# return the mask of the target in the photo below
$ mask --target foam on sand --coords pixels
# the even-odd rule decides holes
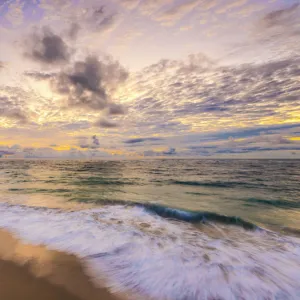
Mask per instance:
[[[85,261],[87,270],[95,282],[106,282],[108,287],[115,292],[130,292],[153,299],[202,299],[244,299],[248,300],[279,299],[300,299],[300,240],[292,237],[283,237],[275,233],[263,230],[246,230],[241,227],[216,223],[210,223],[196,227],[189,223],[163,218],[140,206],[109,205],[89,210],[69,212],[58,210],[0,204],[0,227],[11,230],[24,240],[36,244],[43,244],[52,249],[60,250],[75,254]]]
[[[97,300],[115,300],[128,299],[123,295],[112,295],[106,288],[100,287],[96,288],[92,283],[90,279],[85,273],[80,260],[74,255],[47,249],[45,246],[31,245],[17,239],[7,231],[0,229],[0,299],[7,300],[14,300],[18,299],[27,300]]]

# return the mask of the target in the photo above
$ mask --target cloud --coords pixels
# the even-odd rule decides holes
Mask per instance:
[[[150,15],[154,13],[159,10],[167,4],[172,3],[172,0],[142,0],[139,5],[139,10],[142,14],[146,15]]]
[[[172,3],[172,0],[119,0],[120,4],[127,9],[130,10],[137,8],[139,12],[143,15],[150,15],[161,9],[161,8],[170,3]]]
[[[143,152],[143,156],[147,157],[148,156],[160,156],[158,157],[165,156],[172,156],[177,154],[176,149],[171,147],[163,151],[147,150]]]
[[[89,122],[85,121],[79,121],[75,122],[71,122],[73,123],[65,122],[56,122],[43,124],[43,126],[52,126],[56,128],[59,128],[59,130],[66,131],[70,131],[85,130],[90,128],[91,126]]]
[[[146,74],[150,74],[159,78],[159,73],[169,77],[170,73],[180,75],[188,75],[192,72],[205,72],[209,70],[214,69],[217,65],[216,61],[213,60],[205,55],[201,53],[193,54],[188,55],[185,59],[181,60],[162,59],[156,63],[149,66],[143,69],[139,74],[140,75]]]
[[[92,135],[92,144],[98,147],[100,144],[99,145],[99,140],[95,134],[93,137]]]
[[[72,23],[67,33],[67,35],[71,40],[75,40],[77,37],[81,28],[81,26],[77,23]]]
[[[168,5],[173,3],[175,1],[171,0],[119,0],[120,4],[124,7],[130,10],[137,8],[141,14],[148,15],[158,12]],[[219,0],[198,0],[196,1],[187,1],[187,3],[182,3],[174,6],[166,11],[166,15],[172,14],[176,15],[176,14],[180,15],[185,13],[189,8],[194,6],[194,2],[198,2],[201,10],[208,10],[212,8],[218,4]]]
[[[182,26],[178,29],[181,31],[188,31],[194,28],[192,27],[194,26],[188,25],[184,25],[186,26]]]
[[[111,120],[104,117],[101,117],[99,120],[94,123],[94,126],[98,127],[107,128],[114,128],[118,127],[118,124],[115,122]]]
[[[239,139],[247,139],[247,144],[250,140],[255,142],[260,141],[278,142],[279,140],[278,136],[283,132],[290,130],[295,130],[300,129],[300,123],[295,123],[293,124],[284,124],[264,126],[259,126],[226,130],[222,130],[215,132],[209,132],[200,134],[196,134],[189,137],[188,135],[184,138],[184,142],[191,142],[192,140],[196,140],[204,142],[208,141],[212,142],[213,141],[235,141]],[[273,136],[271,140],[268,138],[273,134],[277,136],[275,140]]]
[[[126,70],[116,61],[107,58],[101,62],[96,56],[89,56],[83,61],[79,61],[74,63],[73,67],[59,73],[55,77],[51,78],[51,85],[53,90],[67,98],[66,106],[72,108],[79,107],[94,110],[102,110],[111,105],[112,109],[116,111],[116,107],[111,102],[110,96],[112,95],[117,88],[119,84],[123,83],[127,78],[128,74]]]
[[[0,150],[0,157],[4,155],[13,155],[14,153],[14,152],[2,150]]]
[[[94,15],[100,15],[104,14],[104,5],[101,6],[97,9],[94,11]]]
[[[176,149],[175,148],[171,148],[171,147],[167,150],[163,151],[163,154],[166,155],[176,155]]]
[[[51,128],[59,129],[69,139],[80,132],[89,137],[97,131],[103,131],[101,138],[101,147],[105,143],[117,147],[118,143],[131,150],[136,146],[141,148],[150,144],[159,144],[159,140],[147,140],[147,137],[161,136],[165,139],[178,138],[194,133],[202,133],[209,132],[209,138],[215,141],[223,141],[223,137],[213,134],[225,130],[229,131],[242,127],[244,132],[234,133],[233,138],[239,135],[258,135],[256,130],[246,132],[256,124],[296,123],[299,119],[299,77],[300,71],[297,56],[284,60],[257,65],[229,66],[223,67],[201,55],[192,55],[184,61],[168,59],[153,65],[136,74],[132,74],[127,82],[114,72],[114,61],[89,55],[85,58],[86,53],[94,53],[92,49],[103,50],[117,41],[119,34],[125,36],[127,30],[136,29],[125,22],[106,44],[105,36],[101,36],[96,33],[114,28],[125,14],[137,17],[132,20],[135,25],[161,17],[163,23],[176,22],[188,14],[193,19],[199,17],[197,13],[204,15],[213,23],[216,17],[202,10],[214,8],[219,2],[217,9],[226,7],[235,13],[242,10],[241,1],[209,1],[157,0],[139,1],[121,0],[120,3],[125,3],[136,10],[127,13],[123,7],[116,13],[116,1],[108,2],[103,7],[93,1],[80,1],[78,6],[73,5],[74,11],[69,9],[69,18],[62,19],[64,24],[58,23],[52,26],[59,26],[63,33],[53,28],[52,34],[60,37],[67,47],[68,59],[52,63],[43,62],[42,72],[29,71],[24,74],[26,78],[22,77],[23,83],[28,91],[33,88],[30,99],[26,98],[21,105],[12,102],[6,110],[17,119],[17,112],[23,113],[30,120],[34,120],[29,110],[39,112],[34,121],[40,124],[50,123]],[[276,18],[289,30],[287,25],[294,16],[290,11],[292,5],[287,5],[282,8],[288,12],[275,14]],[[78,52],[73,56],[67,44],[77,36]],[[263,29],[264,33],[279,26],[269,22],[266,13]],[[166,143],[161,146],[172,145],[179,154],[181,149],[194,141],[187,143]],[[290,146],[288,137],[282,135],[273,143]],[[273,140],[259,138],[253,140],[252,148],[257,143],[271,144]],[[94,120],[98,120],[95,125],[105,128],[113,128],[122,123],[118,130],[106,130],[93,127]],[[8,120],[0,118],[5,127],[14,124],[14,119]],[[131,137],[141,137],[139,142],[125,143]],[[44,102],[37,98],[39,92],[48,97]],[[44,132],[47,126],[36,125],[37,131]],[[43,31],[39,29],[40,44],[42,44]],[[64,1],[57,1],[57,11]],[[49,81],[52,90],[49,90],[47,83],[42,81]],[[61,141],[53,140],[56,144],[64,145]],[[117,90],[123,82],[126,87]],[[258,147],[270,148],[266,144]],[[266,7],[278,7],[278,2],[275,6],[271,5]],[[64,124],[58,124],[60,120],[64,120]],[[50,70],[45,65],[55,68]],[[126,110],[121,104],[126,103]],[[259,18],[263,12],[255,16]],[[149,15],[143,17],[139,13]],[[122,57],[127,54],[118,53]],[[194,46],[186,44],[188,48]],[[84,121],[88,124],[79,124]],[[52,1],[44,0],[50,4]]]
[[[83,149],[96,149],[100,147],[99,139],[98,139],[96,135],[91,136],[90,138],[86,136],[81,136],[77,138],[78,140],[78,146]]]
[[[52,10],[55,11],[58,9],[70,8],[74,1],[72,0],[40,0],[40,6],[45,9],[48,10],[48,8],[51,12]]]
[[[253,33],[254,43],[268,46],[272,51],[273,58],[275,55],[286,56],[298,55],[300,50],[299,43],[295,43],[295,39],[299,38],[300,34],[299,20],[300,18],[300,5],[298,2],[297,4],[287,5],[281,9],[272,11],[266,14],[257,22]]]
[[[156,17],[155,18],[156,20],[161,22],[164,26],[165,25],[169,26],[175,23],[180,19],[184,17],[185,15],[191,11],[199,4],[199,0],[188,0],[190,1],[185,1],[180,4],[176,5],[160,14]]]
[[[214,154],[237,154],[246,153],[261,152],[280,151],[289,151],[300,150],[300,146],[286,147],[261,147],[255,146],[253,147],[246,147],[234,149],[221,149],[217,150]]]
[[[213,68],[216,67],[216,62],[211,59],[205,55],[201,53],[197,53],[199,54],[190,54],[185,62],[182,62],[177,72],[180,73],[184,73],[188,74],[191,72],[199,71],[197,72],[208,70]]]
[[[297,131],[300,127],[300,122],[295,124],[289,124],[266,126],[260,126],[251,128],[239,129],[227,131],[214,132],[203,134],[199,134],[189,138],[186,137],[184,140],[187,144],[190,141],[194,141],[193,145],[189,145],[188,148],[197,151],[206,152],[209,154],[217,153],[217,151],[226,149],[226,152],[230,152],[231,149],[235,151],[238,149],[251,148],[254,152],[255,147],[264,148],[275,148],[279,150],[283,148],[288,149],[293,148],[297,148],[300,144],[298,140],[292,138],[297,136]]]
[[[213,152],[217,153],[246,153],[255,152],[276,151],[287,151],[300,150],[300,144],[292,141],[284,137],[280,134],[274,134],[270,133],[266,134],[262,133],[258,136],[254,137],[250,137],[240,140],[230,139],[228,143],[225,143],[217,147]]]
[[[126,144],[134,144],[143,143],[147,141],[158,141],[162,140],[162,138],[150,137],[148,138],[139,138],[129,139],[123,142]]]
[[[254,153],[257,146],[264,150],[276,146],[278,155],[282,147],[295,147],[289,140],[290,132],[299,127],[299,119],[300,103],[299,92],[300,58],[295,56],[285,59],[258,64],[248,64],[237,66],[221,66],[217,64],[207,64],[208,67],[202,67],[201,54],[199,59],[194,59],[182,61],[166,60],[148,67],[136,74],[132,75],[129,81],[130,91],[136,95],[127,105],[130,114],[122,117],[122,126],[120,135],[139,136],[137,140],[125,142],[129,139],[123,138],[124,145],[134,151],[141,153],[151,141],[144,140],[144,137],[152,136],[163,137],[164,141],[152,142],[159,146],[172,145],[176,150],[177,155],[221,155],[226,150],[230,155],[230,149],[246,147],[253,148],[244,153]],[[219,146],[228,142],[231,136],[234,140],[247,139],[257,137],[248,145],[238,144]],[[184,151],[188,146],[196,146],[196,142],[204,144],[198,152],[197,149]],[[155,156],[157,151],[152,150],[156,153],[147,153]],[[262,137],[264,131],[268,138]],[[218,147],[220,154],[216,149],[208,147]],[[125,94],[121,99],[127,99]],[[196,134],[189,137],[193,131]],[[271,138],[270,134],[277,134]]]
[[[247,0],[229,0],[231,1],[227,1],[227,3],[223,6],[217,10],[216,9],[216,13],[221,14],[225,13],[230,10],[235,8],[240,7],[244,5],[249,1]]]
[[[60,36],[53,33],[49,27],[45,27],[39,32],[34,32],[29,38],[29,39],[24,46],[26,47],[25,56],[31,59],[31,60],[45,64],[60,64],[68,62],[70,58],[70,51],[67,45]]]
[[[1,1],[1,18],[3,18],[4,22],[8,28],[17,28],[24,24],[25,15],[23,12],[24,5],[25,4],[20,1]]]
[[[105,5],[103,5],[96,8],[94,7],[89,7],[85,8],[83,13],[78,16],[78,23],[80,23],[82,28],[84,28],[90,32],[91,31],[99,33],[105,33],[110,32],[116,28],[119,23],[122,19],[122,14],[116,12],[114,6],[109,7],[108,3]]]
[[[110,14],[112,15],[105,16],[102,20],[97,23],[97,28],[100,29],[102,30],[100,31],[109,31],[113,29],[116,25],[118,20],[118,15],[116,14]]]
[[[26,115],[22,110],[18,109],[10,109],[0,108],[0,117],[4,117],[15,120],[22,124],[26,124],[28,121],[28,119]],[[1,97],[0,100],[1,102]]]
[[[131,10],[132,9],[134,8],[139,4],[140,0],[119,0],[120,4],[127,9]]]
[[[31,72],[24,72],[24,75],[28,77],[32,78],[36,80],[46,80],[51,78],[55,76],[55,73],[51,73],[37,72],[29,71]]]
[[[257,49],[260,48],[260,52],[262,56],[274,60],[278,60],[289,57],[290,58],[294,56],[299,56],[300,50],[300,44],[296,42],[300,35],[300,28],[299,24],[300,14],[300,3],[290,4],[286,4],[280,9],[273,10],[274,8],[279,6],[266,6],[261,7],[261,5],[267,3],[252,3],[236,12],[243,17],[247,17],[255,11],[262,10],[262,13],[258,14],[258,18],[254,20],[252,27],[250,27],[249,35],[247,41],[235,44],[235,47],[230,55],[233,56],[242,54],[245,55],[255,57]],[[272,11],[265,13],[265,8],[272,7]]]
[[[41,3],[36,5],[43,10],[43,15],[44,19],[50,20],[54,23],[59,21],[61,25],[66,24],[72,25],[69,28],[64,30],[64,34],[66,38],[73,40],[77,38],[84,38],[92,33],[109,32],[116,27],[121,19],[121,14],[116,13],[116,5],[111,1],[93,1],[70,0],[56,1],[40,0]],[[82,34],[79,35],[80,31]]]
[[[82,5],[79,0],[38,0],[35,4],[31,3],[30,7],[31,11],[33,6],[36,9],[41,17],[45,20],[53,22],[60,22],[61,25],[61,19],[66,23],[67,22],[71,23],[77,19],[77,14],[82,14],[85,8]],[[33,2],[35,1],[30,1]]]
[[[134,27],[122,32],[122,34],[118,36],[116,40],[118,47],[123,48],[124,48],[129,45],[132,41],[138,37],[142,36],[142,35],[141,31]]]
[[[241,17],[246,17],[254,13],[255,12],[262,11],[265,7],[264,3],[251,3],[247,5],[246,5],[243,7],[238,11],[237,10],[237,14],[243,16]]]
[[[260,133],[260,135],[258,136],[248,138],[247,141],[249,143],[267,143],[271,145],[280,145],[293,144],[294,142],[288,139],[280,134],[272,133],[267,134],[265,133]]]
[[[125,107],[123,105],[114,103],[111,103],[108,108],[108,114],[111,115],[122,115],[126,113]]]
[[[295,3],[282,9],[273,11],[267,14],[263,17],[261,21],[261,25],[265,26],[267,28],[275,27],[276,26],[280,26],[283,24],[287,24],[291,21],[291,17],[293,20],[298,12],[300,5],[299,3]]]
[[[200,2],[199,7],[202,10],[210,10],[210,9],[215,7],[219,2],[219,0],[204,0]]]
[[[291,140],[280,133],[273,131],[276,126],[270,126],[266,132],[263,132],[263,126],[258,132],[258,129],[246,129],[244,134],[243,130],[236,131],[234,135],[236,137],[230,136],[230,132],[220,134],[219,138],[207,135],[207,141],[204,137],[200,138],[200,142],[195,145],[191,145],[187,147],[188,149],[185,155],[193,155],[210,156],[224,154],[236,154],[251,153],[274,152],[291,151],[300,150],[300,143]],[[281,129],[278,125],[276,129],[280,130]],[[300,124],[294,125],[299,128]],[[253,136],[252,134],[258,134]],[[226,137],[228,139],[222,139]],[[287,130],[288,126],[285,127]],[[284,129],[283,125],[282,129]]]
[[[24,109],[21,105],[22,103],[18,97],[17,95],[13,95],[9,96],[0,96],[0,117],[3,117],[17,121],[21,124],[26,124],[28,121],[28,117]]]
[[[218,129],[224,126],[233,126],[237,123],[246,127],[263,122],[286,122],[291,114],[296,114],[299,109],[299,94],[300,90],[298,78],[300,73],[299,58],[293,57],[288,59],[253,65],[244,65],[236,67],[231,66],[223,67],[216,65],[206,69],[201,67],[201,63],[197,64],[192,63],[182,67],[176,67],[181,65],[180,62],[166,62],[151,66],[139,74],[139,92],[147,96],[136,99],[131,109],[131,115],[138,119],[140,114],[135,114],[134,111],[142,111],[139,126],[143,127],[143,123],[147,123],[148,128],[156,129],[161,124],[173,124],[170,122],[180,122],[174,128],[179,129],[181,124],[187,126],[183,131],[187,131],[191,127],[195,130],[206,130],[214,128]],[[174,130],[170,126],[168,130]],[[148,125],[151,120],[152,124]]]

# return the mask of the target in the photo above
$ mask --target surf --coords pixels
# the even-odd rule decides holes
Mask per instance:
[[[78,211],[66,211],[54,209],[3,204],[0,207],[0,227],[9,230],[28,243],[46,245],[49,249],[58,250],[74,254],[84,262],[86,270],[96,284],[105,281],[109,289],[114,292],[127,292],[150,299],[189,299],[193,300],[212,299],[269,299],[298,299],[300,295],[300,239],[281,235],[267,230],[246,229],[242,226],[235,226],[234,222],[219,222],[224,220],[218,215],[206,213],[206,221],[202,222],[204,213],[184,211],[150,204],[108,204],[95,208]],[[197,219],[197,228],[194,224]]]

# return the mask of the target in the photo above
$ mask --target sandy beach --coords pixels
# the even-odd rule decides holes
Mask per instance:
[[[6,231],[0,229],[0,299],[7,300],[38,300],[42,299],[47,300],[100,300],[120,300],[121,296],[112,295],[107,289],[103,288],[95,287],[88,276],[84,272],[83,268],[79,260],[75,256],[56,251],[49,250],[42,246],[36,246],[25,244]]]

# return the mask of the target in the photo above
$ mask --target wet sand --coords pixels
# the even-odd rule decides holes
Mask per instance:
[[[21,267],[13,263],[5,261],[0,261],[0,299],[11,300],[23,299],[24,300],[32,300],[36,299],[53,300],[53,299],[60,300],[78,300],[81,299],[67,292],[64,288],[51,284],[45,280],[41,278],[37,278],[31,275],[29,270],[25,267]]]
[[[14,237],[9,233],[0,229],[0,299],[7,300],[68,300],[116,300],[125,299],[125,295],[113,295],[105,288],[95,287],[88,276],[85,273],[83,267],[78,258],[72,255],[56,251],[49,250],[42,246],[36,246],[25,244]]]

